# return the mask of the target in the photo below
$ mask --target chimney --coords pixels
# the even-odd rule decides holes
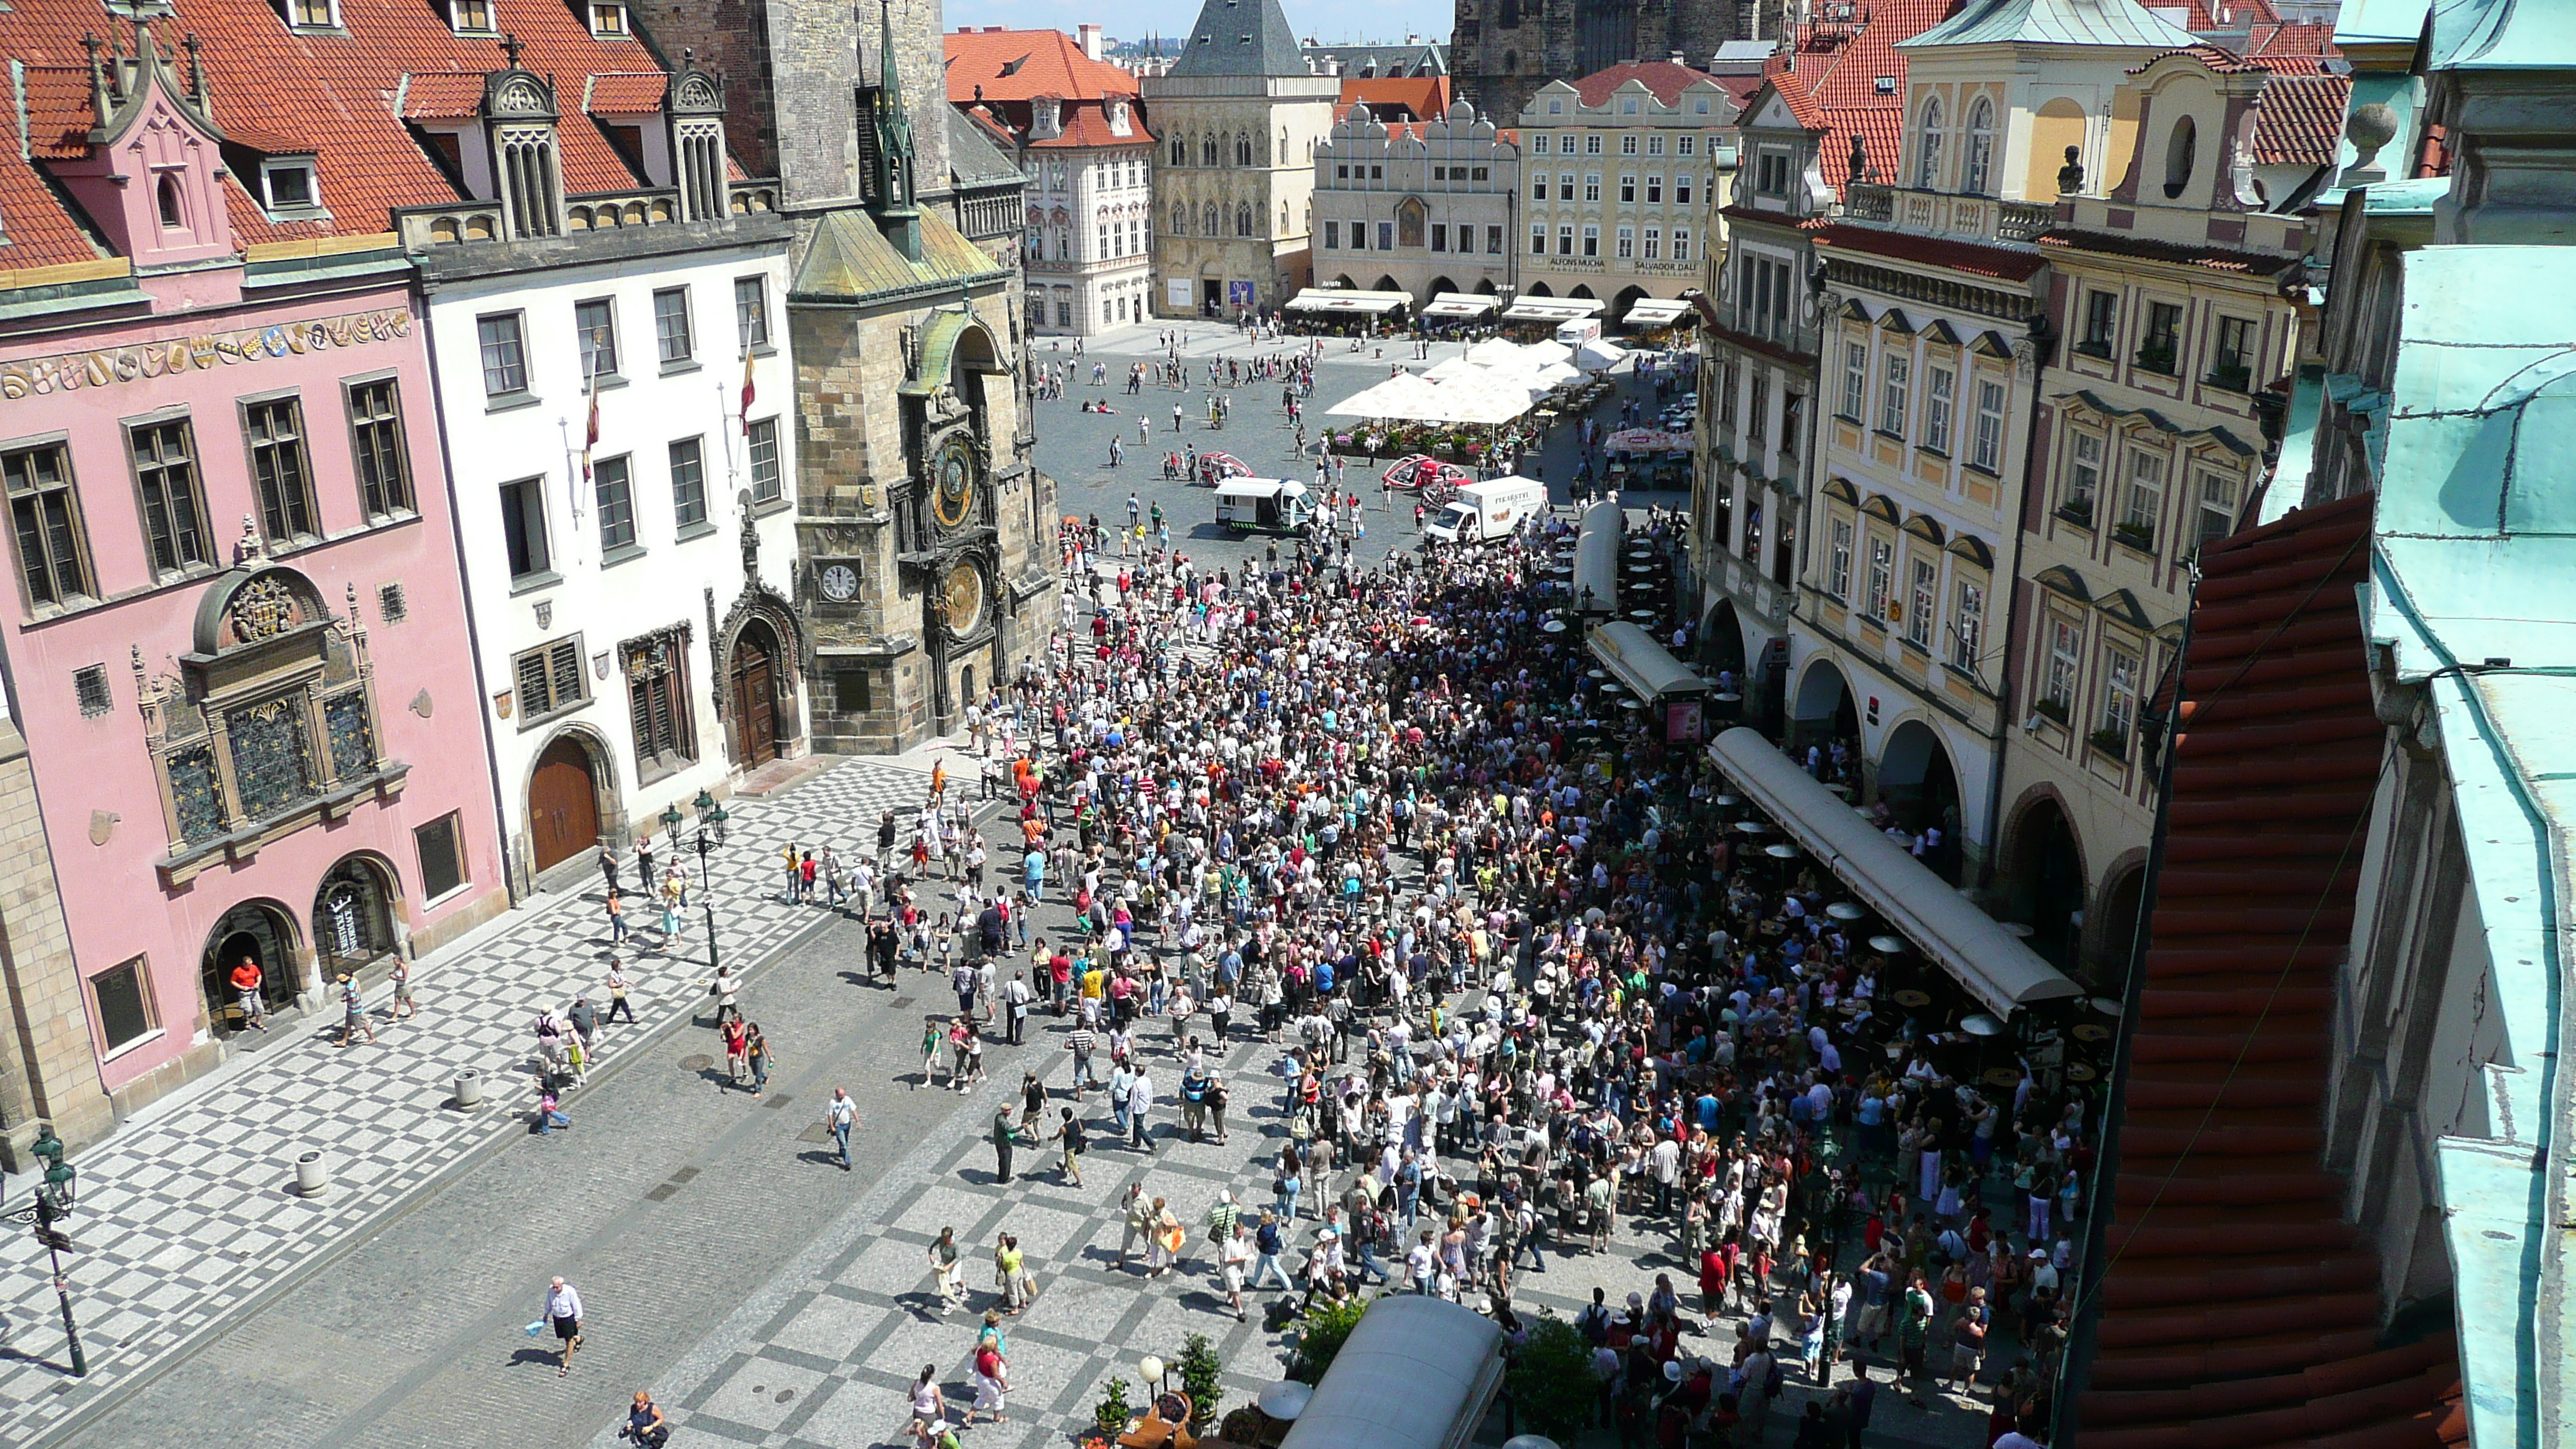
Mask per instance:
[[[1676,65],[1687,65],[1687,56],[1683,52],[1676,50],[1668,53],[1668,63]]]
[[[1077,35],[1080,48],[1087,58],[1097,62],[1104,59],[1103,26],[1095,23],[1085,23],[1077,25]]]

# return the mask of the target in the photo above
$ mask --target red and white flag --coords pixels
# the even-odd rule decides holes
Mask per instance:
[[[584,482],[589,483],[592,479],[592,451],[601,436],[599,401],[597,387],[597,373],[595,368],[589,377],[586,429],[582,461]]]

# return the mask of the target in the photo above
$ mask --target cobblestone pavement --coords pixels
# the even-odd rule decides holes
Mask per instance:
[[[296,1038],[250,1056],[180,1106],[130,1126],[79,1159],[81,1193],[69,1271],[91,1373],[71,1379],[45,1264],[16,1232],[0,1272],[0,1443],[36,1443],[221,1330],[226,1320],[365,1236],[418,1193],[469,1166],[482,1150],[526,1128],[534,1012],[587,990],[600,1001],[607,946],[595,888],[543,898],[476,943],[422,964],[414,977],[423,1012],[410,1022],[387,1022],[377,1001],[378,1045],[336,1046],[336,1023],[302,1021]],[[777,904],[778,852],[789,842],[855,841],[883,806],[918,803],[924,791],[919,773],[850,761],[776,798],[734,803],[729,843],[713,859],[714,894],[725,957],[747,966],[816,925],[817,913]],[[703,914],[696,914],[679,958],[630,953],[635,1007],[648,1023],[673,1020],[696,1005],[706,976]],[[322,1150],[334,1185],[312,1201],[293,1193],[296,1157]],[[458,1071],[484,1072],[488,1106],[470,1115],[447,1106]],[[599,1064],[613,1065],[628,1043],[610,1041]]]

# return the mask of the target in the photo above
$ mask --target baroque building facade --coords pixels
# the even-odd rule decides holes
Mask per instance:
[[[1340,81],[1308,66],[1278,0],[1208,0],[1170,69],[1142,83],[1160,143],[1153,181],[1156,292],[1154,316],[1234,317],[1280,307],[1310,279],[1315,151],[1330,133]]]
[[[1675,299],[1701,284],[1724,158],[1729,152],[1739,102],[1718,80],[1682,65],[1661,61],[1614,66],[1571,81],[1549,81],[1519,111],[1526,239],[1517,239],[1523,295],[1600,299],[1614,323],[1640,298]]]
[[[1519,151],[1511,135],[1460,101],[1441,117],[1423,123],[1383,123],[1365,105],[1351,107],[1314,155],[1315,277],[1321,285],[1410,293],[1418,307],[1445,293],[1506,297],[1515,289]]]
[[[938,0],[892,0],[854,10],[775,0],[706,7],[647,0],[656,35],[724,62],[729,130],[747,138],[745,169],[778,175],[780,206],[795,234],[784,310],[796,375],[797,551],[776,563],[800,633],[797,672],[811,677],[811,747],[841,752],[895,752],[962,725],[964,710],[1041,656],[1055,619],[1054,484],[1031,466],[1023,289],[1016,233],[977,238],[1002,184],[963,152],[985,142],[948,104]],[[853,96],[852,109],[811,103],[815,96]],[[1006,204],[1015,225],[1022,205],[1015,189]]]

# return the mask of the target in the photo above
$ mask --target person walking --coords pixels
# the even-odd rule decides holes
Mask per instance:
[[[393,989],[393,1002],[392,1019],[407,1019],[416,1014],[416,1006],[411,985],[411,974],[408,959],[397,955],[390,977]]]
[[[1005,1103],[997,1106],[991,1125],[991,1139],[997,1156],[997,1181],[1003,1185],[1012,1182],[1012,1161],[1014,1133],[1011,1121],[1011,1107]]]
[[[606,982],[610,995],[610,1007],[602,1022],[611,1023],[622,1019],[630,1024],[636,1024],[637,1020],[633,1012],[629,998],[632,982],[625,974],[620,960],[612,955],[608,965]]]
[[[625,920],[623,896],[621,891],[611,887],[607,894],[605,905],[612,945],[622,945],[628,933],[628,927]]]
[[[1012,1045],[1022,1044],[1024,1023],[1035,994],[1026,979],[1026,971],[1015,971],[1011,980],[1003,989],[1003,999],[1006,1022],[1006,1043]]]
[[[571,1119],[559,1110],[559,1100],[554,1087],[544,1074],[540,1074],[537,1083],[540,1094],[534,1129],[536,1135],[548,1135],[557,1128],[568,1129],[572,1124]]]
[[[1131,1147],[1150,1154],[1154,1151],[1147,1128],[1147,1117],[1152,1104],[1153,1088],[1150,1072],[1139,1063],[1128,1086],[1125,1101]]]
[[[977,1392],[964,1421],[970,1427],[977,1412],[990,1412],[993,1425],[1008,1423],[1004,1410],[1007,1387],[1007,1365],[998,1339],[986,1338],[980,1342],[972,1360]]]
[[[1249,1285],[1256,1290],[1260,1287],[1265,1275],[1275,1278],[1281,1291],[1294,1291],[1294,1286],[1280,1266],[1279,1258],[1285,1247],[1284,1233],[1279,1220],[1271,1209],[1263,1209],[1260,1213],[1253,1240],[1256,1257]]]
[[[850,1139],[857,1123],[855,1105],[844,1088],[836,1086],[826,1112],[826,1125],[836,1145],[839,1163],[847,1173],[853,1166],[850,1154]]]
[[[741,1015],[738,1005],[740,979],[734,975],[731,966],[721,966],[709,986],[709,994],[717,1000],[717,1023],[720,1027],[729,1020],[739,1020]]]
[[[774,1062],[772,1052],[763,1032],[757,1023],[749,1023],[745,1029],[745,1056],[755,1099],[762,1097]]]
[[[1218,1252],[1220,1279],[1227,1293],[1228,1302],[1239,1322],[1247,1321],[1242,1295],[1246,1278],[1247,1266],[1253,1258],[1251,1234],[1239,1215],[1219,1245]]]
[[[928,1260],[934,1271],[941,1316],[945,1316],[961,1304],[965,1294],[960,1267],[960,1253],[952,1226],[943,1226],[938,1237],[927,1251]]]
[[[243,955],[229,974],[229,980],[235,990],[244,1025],[254,1029],[266,1031],[262,971],[250,956]]]
[[[346,972],[337,975],[337,983],[344,1010],[344,1026],[339,1046],[345,1050],[363,1032],[366,1042],[374,1044],[376,1039],[365,1010],[360,992],[353,978]]]
[[[570,1364],[581,1343],[584,1308],[579,1292],[560,1275],[552,1278],[544,1300],[544,1318],[550,1322],[560,1345],[559,1378],[568,1375]]]
[[[1151,1242],[1154,1203],[1145,1197],[1141,1180],[1131,1182],[1122,1201],[1122,1237],[1117,1262],[1123,1269],[1129,1258],[1134,1244],[1141,1237]]]
[[[666,1418],[647,1390],[636,1390],[621,1436],[630,1440],[641,1449],[660,1449],[667,1443],[671,1430]]]
[[[907,1429],[915,1438],[917,1449],[938,1449],[940,1439],[948,1436],[944,1394],[936,1381],[937,1364],[925,1364],[909,1393],[910,1422]]]
[[[1077,1189],[1082,1186],[1080,1160],[1086,1146],[1085,1128],[1073,1108],[1069,1106],[1061,1109],[1061,1123],[1054,1140],[1062,1145],[1061,1173],[1065,1181]]]

